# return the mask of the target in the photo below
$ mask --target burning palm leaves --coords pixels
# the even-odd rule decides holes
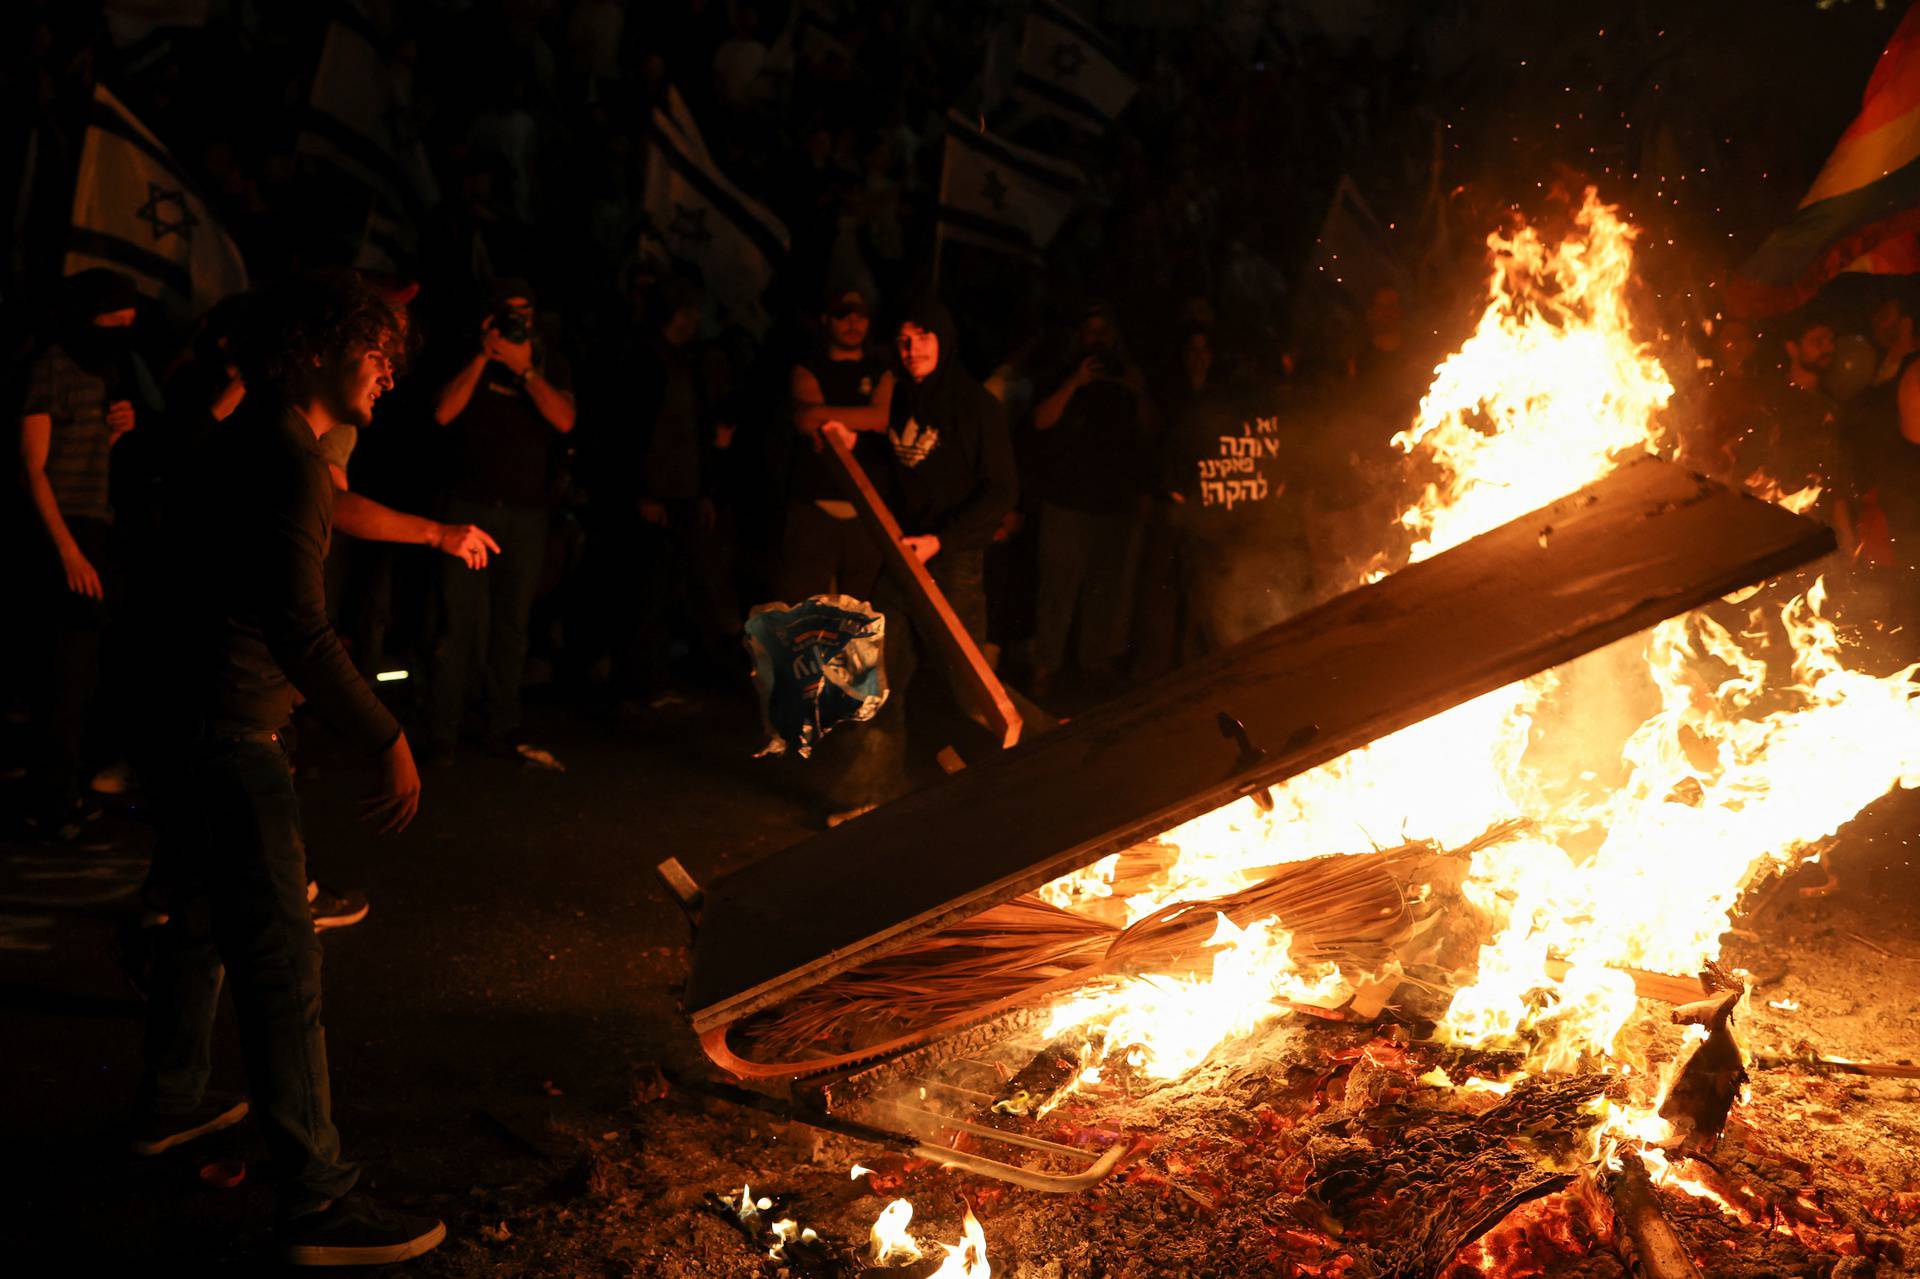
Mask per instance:
[[[1224,931],[1274,927],[1284,933],[1295,967],[1331,991],[1330,976],[1348,972],[1357,981],[1386,970],[1433,918],[1447,895],[1434,889],[1459,882],[1470,854],[1521,834],[1526,823],[1505,821],[1453,850],[1420,840],[1376,852],[1309,859],[1250,872],[1256,882],[1229,895],[1167,905],[1129,926],[1094,919],[1029,896],[1004,903],[862,967],[813,987],[746,1025],[755,1061],[783,1060],[782,1074],[805,1074],[809,1063],[908,1036],[927,1041],[1012,1004],[1060,997],[1093,985],[1150,973],[1165,981],[1217,963],[1211,942]],[[1333,1008],[1281,996],[1271,1011],[1301,1009],[1338,1017]]]

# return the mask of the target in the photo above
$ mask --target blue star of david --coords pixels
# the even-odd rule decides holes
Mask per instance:
[[[989,169],[982,185],[982,195],[992,206],[996,212],[1004,212],[1008,188],[996,170]]]
[[[1075,42],[1062,42],[1055,45],[1050,56],[1050,67],[1059,79],[1073,79],[1086,62],[1085,51]]]
[[[667,229],[668,237],[675,241],[701,245],[709,243],[714,236],[706,224],[708,209],[701,207],[683,205],[675,202],[673,217]]]
[[[149,198],[137,211],[137,216],[148,224],[152,239],[157,242],[172,234],[177,234],[184,240],[190,241],[192,228],[199,224],[187,205],[183,191],[167,189],[160,184],[148,181]]]

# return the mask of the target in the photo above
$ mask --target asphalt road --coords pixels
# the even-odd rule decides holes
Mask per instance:
[[[596,1140],[644,1141],[644,1124],[623,1134],[659,1067],[695,1067],[703,1060],[678,1010],[688,926],[652,868],[674,855],[700,880],[809,834],[814,814],[798,794],[799,764],[750,759],[759,738],[754,708],[744,699],[707,701],[641,725],[613,726],[536,704],[531,736],[567,766],[558,774],[474,754],[426,774],[421,816],[402,837],[374,838],[353,816],[366,780],[315,734],[300,752],[312,867],[323,881],[365,888],[374,904],[365,923],[325,935],[325,1011],[338,1121],[349,1156],[366,1164],[366,1186],[383,1199],[440,1213],[454,1241],[408,1269],[437,1276],[632,1274],[591,1261],[585,1233],[616,1226],[580,1218],[548,1229],[579,1235],[579,1251],[545,1253],[522,1234],[510,1249],[487,1234],[493,1223],[555,1218],[554,1204],[603,1202],[569,1180],[600,1176],[580,1152]],[[124,1127],[137,1078],[143,1005],[117,962],[114,937],[146,869],[139,823],[108,818],[99,825],[118,845],[95,853],[0,844],[0,1220],[0,1275],[160,1272],[248,1276],[272,1273],[263,1151],[251,1125],[151,1161],[127,1155]],[[1836,854],[1848,901],[1887,955],[1909,954],[1920,875],[1911,851],[1920,813],[1919,791],[1887,797],[1853,825]],[[232,1027],[223,1020],[216,1042],[216,1086],[243,1087]],[[234,1188],[208,1186],[202,1172],[219,1163],[246,1173]],[[711,1124],[688,1126],[681,1142],[733,1140]]]
[[[427,772],[420,817],[401,837],[377,838],[355,822],[355,803],[367,781],[318,739],[303,746],[301,786],[313,872],[327,883],[364,887],[374,906],[363,924],[325,934],[325,1009],[338,1127],[379,1195],[458,1217],[477,1199],[504,1194],[552,1172],[555,1117],[618,1113],[650,1063],[690,1063],[699,1055],[675,1002],[684,977],[686,922],[652,871],[669,854],[702,878],[807,834],[810,809],[783,787],[787,765],[750,759],[758,725],[750,703],[709,701],[639,726],[604,725],[536,706],[531,737],[566,765],[561,774],[476,755]],[[270,1207],[250,1126],[191,1151],[138,1162],[127,1155],[123,1128],[137,1079],[143,1006],[117,962],[113,936],[145,872],[144,830],[109,816],[97,828],[120,841],[107,852],[0,845],[0,1123],[8,1187],[0,1202],[0,1273],[93,1273],[79,1263],[173,1260],[198,1273],[260,1274]],[[215,1087],[243,1087],[236,1045],[225,1015],[217,1038]],[[218,1158],[245,1162],[249,1175],[235,1189],[209,1189],[201,1169]]]

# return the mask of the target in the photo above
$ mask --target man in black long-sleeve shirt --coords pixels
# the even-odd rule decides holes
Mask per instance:
[[[246,382],[265,391],[214,432],[177,505],[184,606],[176,772],[163,781],[156,872],[170,916],[156,954],[135,1152],[154,1155],[243,1118],[248,1107],[209,1102],[210,1043],[223,966],[231,988],[254,1108],[273,1158],[280,1243],[293,1265],[376,1264],[417,1256],[445,1238],[441,1222],[382,1211],[352,1191],[360,1169],[344,1160],[333,1121],[320,1001],[319,951],[307,903],[305,854],[292,775],[281,739],[297,695],[378,767],[382,785],[369,811],[382,830],[399,831],[418,810],[420,784],[406,739],[392,716],[361,679],[326,618],[323,566],[332,529],[333,484],[317,441],[340,424],[366,425],[376,398],[391,385],[397,323],[383,302],[350,277],[295,281],[263,296],[252,318]]]
[[[902,547],[921,560],[976,643],[984,641],[987,627],[984,552],[1018,495],[1018,480],[1002,407],[961,365],[957,333],[946,307],[925,296],[912,305],[896,329],[896,351],[902,374],[891,396],[880,463],[871,477],[903,530]],[[925,637],[916,638],[905,587],[891,571],[881,574],[872,603],[887,617],[883,650],[889,699],[833,766],[828,796],[830,825],[901,794],[906,790],[906,702]],[[831,420],[820,428],[850,446],[856,437],[846,423]]]

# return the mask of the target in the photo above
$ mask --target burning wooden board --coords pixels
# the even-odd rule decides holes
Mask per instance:
[[[703,1034],[1253,791],[1313,768],[1391,732],[1826,553],[1835,545],[1827,528],[1650,457],[1629,463],[1568,497],[1169,675],[1040,738],[852,822],[729,874],[705,888],[686,1003]]]

